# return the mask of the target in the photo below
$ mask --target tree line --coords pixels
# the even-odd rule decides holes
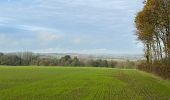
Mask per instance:
[[[140,69],[142,69],[156,73],[163,76],[170,77],[170,0],[146,0],[145,3],[143,10],[138,13],[135,20],[137,30],[136,34],[138,38],[144,45],[145,56],[147,61],[147,63],[140,65]]]
[[[92,59],[86,60],[81,60],[76,57],[72,57],[69,55],[63,56],[65,57],[58,58],[46,57],[42,57],[38,55],[34,54],[30,52],[23,52],[25,53],[20,53],[8,54],[0,53],[0,65],[18,66],[32,66],[30,65],[37,66],[82,66],[99,67],[107,67],[114,68],[117,64],[117,62],[115,61],[111,61],[98,59],[96,60]]]

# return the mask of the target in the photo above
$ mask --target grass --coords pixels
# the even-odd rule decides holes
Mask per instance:
[[[0,67],[0,100],[170,100],[170,81],[163,80],[150,74],[145,73],[137,70],[124,70],[118,69],[96,68],[80,68],[50,67]]]

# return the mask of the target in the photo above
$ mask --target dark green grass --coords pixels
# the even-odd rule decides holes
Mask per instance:
[[[73,68],[55,67],[57,68],[51,67],[0,67],[0,100],[170,100],[170,82],[161,79],[150,74],[135,70],[123,70],[117,69],[95,68]]]

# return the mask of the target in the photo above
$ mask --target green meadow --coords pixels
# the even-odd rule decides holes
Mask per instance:
[[[150,74],[136,70],[130,70],[103,68],[94,68],[88,67],[84,68],[70,67],[25,67],[24,66],[20,67],[14,67],[0,66],[0,100],[170,100],[170,82],[162,79],[151,74]]]

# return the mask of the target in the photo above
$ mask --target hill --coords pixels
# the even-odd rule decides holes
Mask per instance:
[[[39,57],[48,58],[60,58],[64,56],[69,55],[73,57],[75,57],[75,56],[81,59],[103,59],[108,60],[121,61],[125,61],[129,60],[132,61],[143,60],[144,58],[142,54],[88,54],[72,53],[38,53],[37,55],[41,56]]]

